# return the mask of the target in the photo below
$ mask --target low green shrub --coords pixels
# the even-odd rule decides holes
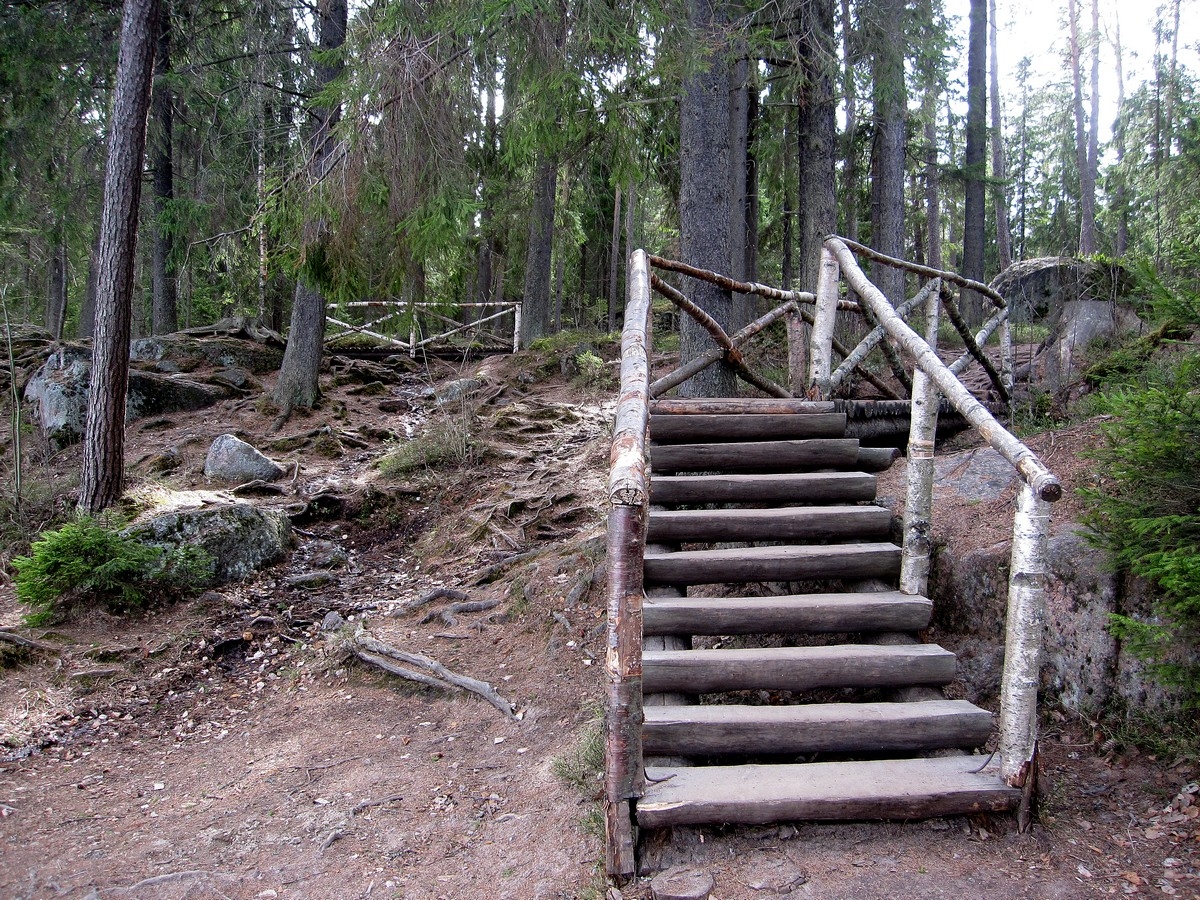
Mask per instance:
[[[431,419],[424,428],[410,440],[397,444],[381,457],[377,464],[382,473],[387,476],[403,476],[422,469],[453,469],[475,463],[484,457],[486,446],[475,434],[476,425],[473,416],[464,411],[460,413],[445,413]]]
[[[196,585],[207,583],[211,562],[207,553],[195,547],[167,548],[142,543],[105,523],[81,516],[52,531],[43,532],[31,546],[30,555],[13,558],[12,564],[17,573],[15,585],[17,600],[31,609],[25,618],[28,624],[44,624],[61,617],[77,605],[101,605],[116,613],[144,607],[153,596],[185,594]]]
[[[1200,645],[1200,358],[1193,354],[1175,360],[1172,366],[1157,368],[1154,379],[1148,383],[1111,390],[1099,399],[1100,410],[1113,417],[1102,426],[1105,444],[1093,453],[1103,477],[1101,485],[1081,492],[1091,507],[1085,519],[1094,543],[1108,550],[1117,567],[1150,580],[1156,590],[1149,619],[1118,615],[1111,616],[1111,630],[1131,651],[1149,663],[1151,673],[1160,683],[1181,689],[1185,704],[1200,705],[1200,660],[1195,649]]]

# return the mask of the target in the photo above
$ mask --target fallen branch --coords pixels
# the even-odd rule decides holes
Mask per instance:
[[[5,629],[0,629],[0,642],[8,642],[24,648],[35,650],[39,652],[58,654],[59,649],[51,645],[35,640]]]
[[[362,801],[352,808],[350,815],[353,816],[367,809],[388,804],[389,803],[403,800],[403,795],[394,795],[375,800],[366,800]]]
[[[452,603],[442,609],[430,612],[421,620],[420,624],[426,624],[438,618],[451,628],[457,626],[458,622],[455,614],[484,611],[494,608],[499,605],[501,601],[497,599],[492,600],[468,601]]]
[[[509,718],[515,718],[513,704],[503,698],[486,682],[453,672],[432,658],[419,654],[403,651],[375,639],[361,627],[354,635],[346,640],[347,649],[361,660],[405,679],[447,690],[459,689],[474,693],[486,700]]]
[[[220,877],[231,878],[236,878],[236,875],[225,873],[211,872],[207,870],[185,870],[149,877],[127,887],[118,887],[113,889],[116,890],[129,892],[167,883],[192,878]]]

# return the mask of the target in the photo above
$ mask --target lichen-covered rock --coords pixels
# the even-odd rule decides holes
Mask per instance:
[[[291,527],[285,514],[277,510],[261,509],[243,502],[172,510],[142,520],[130,529],[131,535],[147,543],[176,547],[188,545],[200,548],[210,555],[212,584],[242,579],[281,558],[290,546],[292,538]]]
[[[205,460],[204,475],[213,480],[232,483],[242,483],[257,480],[272,482],[282,477],[285,472],[284,468],[268,458],[251,445],[231,434],[217,436],[211,445]]]

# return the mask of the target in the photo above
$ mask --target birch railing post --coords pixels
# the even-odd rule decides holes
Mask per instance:
[[[831,252],[823,247],[816,296],[816,310],[811,336],[811,345],[809,361],[809,387],[815,387],[823,400],[827,399],[830,392],[832,345],[838,302],[839,264]]]
[[[1007,316],[1001,323],[1000,345],[1001,349],[1001,380],[1010,397],[1014,388],[1014,368],[1012,335],[1009,318]]]
[[[629,274],[630,294],[622,337],[620,394],[614,422],[614,434],[610,457],[609,492],[610,505],[607,545],[608,591],[608,626],[606,655],[605,784],[606,868],[609,875],[623,879],[636,874],[632,803],[643,793],[644,775],[641,739],[642,715],[642,627],[643,567],[648,486],[646,447],[649,413],[650,281],[646,254],[639,250],[630,255]]]
[[[935,443],[940,396],[936,386],[924,371],[919,368],[914,370],[906,470],[906,497],[903,521],[903,545],[899,588],[904,594],[925,595],[927,590],[932,540],[932,517]],[[936,349],[938,325],[939,288],[935,286],[925,299],[925,339]]]
[[[1001,776],[1011,785],[1025,788],[1018,823],[1021,830],[1027,830],[1032,814],[1032,800],[1036,792],[1037,740],[1037,699],[1041,647],[1045,618],[1045,575],[1049,514],[1046,505],[1028,484],[1022,484],[1014,524],[1006,629],[1005,658],[1001,690],[1000,734]]]
[[[522,311],[522,305],[518,303],[514,305],[513,312],[514,321],[512,345],[514,354],[518,352],[520,348],[520,335]]]

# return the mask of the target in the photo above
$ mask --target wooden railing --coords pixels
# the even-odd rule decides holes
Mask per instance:
[[[1023,479],[1014,520],[1000,719],[1001,776],[1026,791],[1019,818],[1025,828],[1036,780],[1036,697],[1044,607],[1045,560],[1049,529],[1048,504],[1061,498],[1061,484],[1028,447],[1007,431],[956,377],[974,360],[982,364],[999,396],[1007,399],[1011,390],[1011,343],[1007,338],[1007,309],[1002,298],[986,286],[960,276],[886,257],[848,240],[832,237],[826,239],[816,294],[735,281],[721,275],[635,251],[629,261],[630,294],[622,340],[621,383],[610,458],[608,552],[607,703],[605,785],[608,871],[613,874],[633,873],[632,808],[645,786],[641,743],[643,561],[649,489],[647,452],[649,401],[722,359],[739,377],[771,395],[787,397],[806,389],[809,398],[826,400],[852,370],[881,385],[862,362],[888,336],[912,359],[913,371],[902,564],[900,590],[912,594],[926,593],[930,559],[934,448],[940,393]],[[699,323],[713,337],[716,347],[652,383],[650,379],[652,287]],[[782,301],[781,305],[732,335],[680,292],[650,272],[650,266],[713,282],[728,290]],[[775,321],[787,317],[791,390],[751,371],[741,351],[745,344]],[[854,252],[932,279],[916,296],[896,308],[860,270]],[[968,330],[946,284],[973,290],[988,298],[998,309],[976,335]],[[837,310],[860,310],[869,308],[877,324],[854,350],[843,347],[833,337]],[[967,348],[962,357],[947,366],[935,350],[939,311],[944,308]],[[1002,364],[998,372],[980,348],[997,328],[1002,328]],[[924,338],[908,325],[902,316],[922,307]],[[838,284],[843,277],[859,301],[841,298]],[[811,326],[808,347],[801,347],[802,322]],[[834,350],[844,358],[836,371],[831,365]],[[798,370],[807,354],[806,379]]]
[[[494,304],[464,303],[457,307],[461,310],[479,310],[481,317],[473,321],[460,321],[444,314],[440,304],[380,300],[376,301],[357,301],[344,304],[344,308],[375,311],[374,317],[357,325],[327,314],[328,323],[338,329],[326,336],[326,343],[354,334],[361,334],[415,356],[420,349],[432,348],[456,335],[473,332],[475,341],[481,341],[484,349],[518,350],[521,321],[521,303],[498,303]],[[384,333],[383,329],[389,323],[406,317],[409,323],[408,340]],[[483,326],[498,322],[510,316],[512,320],[511,335],[499,333]]]

